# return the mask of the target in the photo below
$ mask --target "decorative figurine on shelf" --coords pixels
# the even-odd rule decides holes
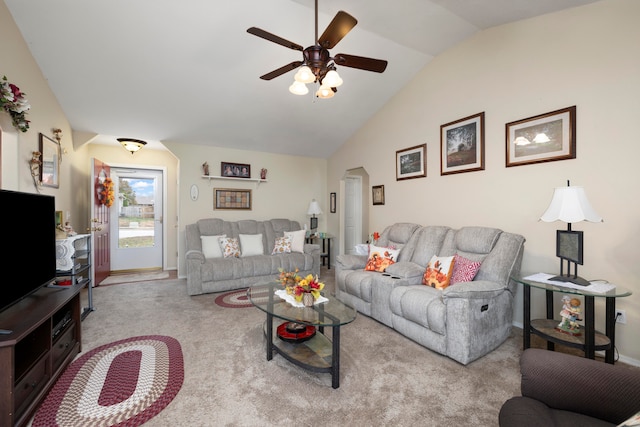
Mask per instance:
[[[66,221],[64,226],[64,230],[67,234],[69,237],[77,235],[77,234],[73,229],[70,222],[68,221]]]
[[[209,176],[209,166],[207,162],[206,162],[202,165],[203,169],[203,172],[205,176]]]
[[[562,319],[556,328],[557,330],[576,336],[581,335],[580,326],[577,322],[582,320],[581,313],[581,301],[577,298],[572,298],[566,295],[562,297],[563,306],[560,314]]]
[[[267,169],[266,168],[262,168],[260,172],[260,179],[265,180],[266,178],[267,173]]]

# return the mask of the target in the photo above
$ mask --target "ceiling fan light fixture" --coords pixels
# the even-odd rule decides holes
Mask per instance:
[[[298,81],[294,81],[292,85],[289,87],[289,91],[293,94],[298,95],[303,95],[308,94],[309,90],[306,85],[302,82]]]
[[[133,155],[134,153],[138,151],[142,148],[148,143],[146,142],[141,140],[129,138],[117,138],[117,139],[123,147]]]
[[[330,86],[327,86],[323,84],[318,90],[316,93],[316,97],[323,99],[328,99],[333,97],[335,93]]]
[[[311,83],[315,81],[316,77],[308,65],[307,67],[306,65],[301,67],[295,75],[294,77],[296,81],[296,82],[307,83]]]
[[[335,70],[329,70],[325,76],[322,81],[322,85],[325,86],[325,85],[331,88],[332,87],[338,87],[343,84],[343,80]]]

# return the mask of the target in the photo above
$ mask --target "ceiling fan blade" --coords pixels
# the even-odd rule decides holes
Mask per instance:
[[[302,46],[270,33],[259,28],[255,27],[252,27],[248,29],[247,28],[247,32],[256,36],[263,38],[267,40],[281,45],[291,49],[296,50],[303,51],[304,48]]]
[[[339,11],[325,30],[318,40],[319,45],[327,49],[331,49],[357,24],[357,20],[354,17],[343,11]]]
[[[270,80],[295,69],[304,63],[301,61],[295,61],[286,65],[275,70],[260,77],[261,79],[266,80]]]
[[[335,64],[338,65],[354,68],[380,73],[384,72],[386,68],[388,63],[386,60],[382,60],[370,58],[351,55],[343,54],[336,54],[333,59]]]

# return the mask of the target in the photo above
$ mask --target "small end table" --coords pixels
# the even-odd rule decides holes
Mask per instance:
[[[538,335],[547,341],[547,349],[553,351],[556,343],[583,350],[587,358],[594,359],[596,350],[605,350],[605,362],[614,364],[615,334],[615,304],[616,298],[630,296],[632,293],[624,288],[616,285],[614,289],[603,293],[589,292],[586,287],[583,289],[569,288],[551,284],[518,277],[512,279],[523,285],[524,296],[523,301],[524,305],[523,310],[523,349],[529,348],[531,334]],[[579,336],[575,336],[556,330],[559,321],[554,319],[555,314],[553,297],[554,293],[570,294],[584,297],[585,305],[583,313],[584,319],[584,332]],[[531,288],[544,290],[546,294],[546,319],[539,319],[531,320]],[[595,330],[594,321],[595,315],[594,298],[605,298],[606,315],[605,335]]]
[[[316,238],[322,240],[322,250],[321,257],[323,267],[325,264],[325,259],[327,264],[327,268],[330,269],[331,253],[331,241],[335,237],[326,233],[321,236],[307,237],[307,243],[312,243],[312,240]]]

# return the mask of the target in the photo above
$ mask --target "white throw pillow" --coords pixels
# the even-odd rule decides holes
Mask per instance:
[[[284,234],[285,237],[289,236],[291,240],[291,252],[295,252],[304,253],[304,246],[306,234],[306,230],[301,230],[297,231],[293,231],[289,232],[285,231]]]
[[[225,238],[227,235],[215,235],[211,236],[201,236],[202,251],[206,259],[213,258],[222,258],[223,256],[220,245],[219,240],[221,238]]]
[[[241,253],[241,257],[256,255],[264,255],[262,234],[255,234],[251,235],[245,234],[239,234]]]

